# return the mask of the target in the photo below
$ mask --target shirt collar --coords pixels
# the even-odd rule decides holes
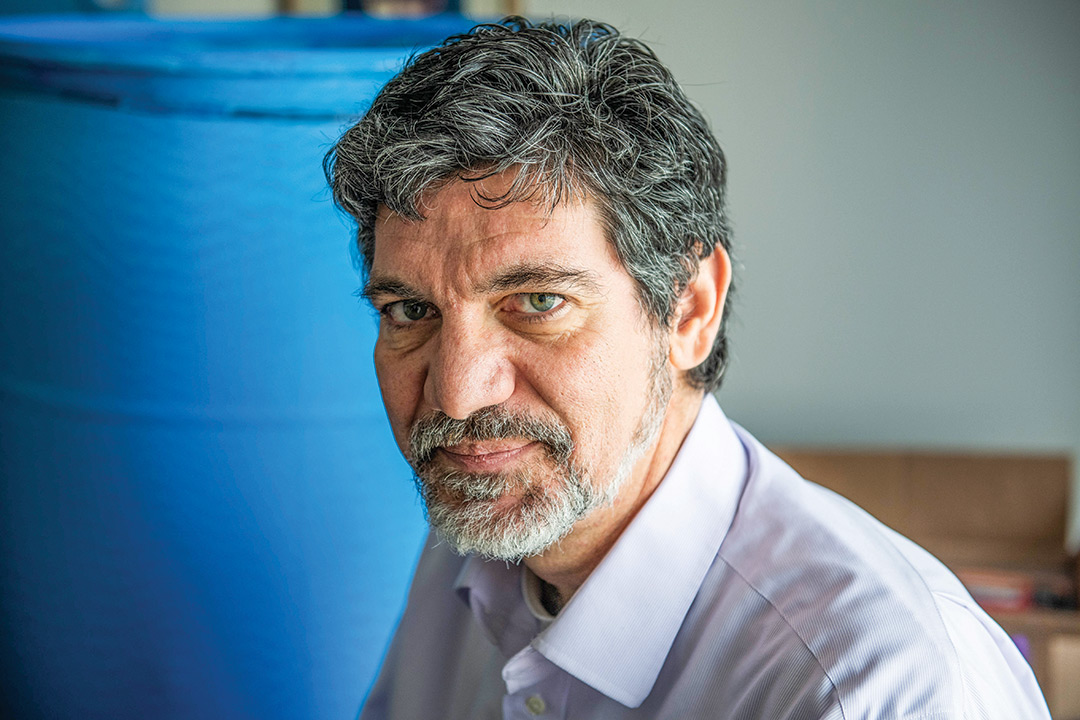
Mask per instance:
[[[627,707],[639,707],[653,687],[686,614],[732,522],[747,472],[746,451],[714,398],[707,394],[697,417],[663,481],[611,549],[551,625],[537,635],[541,626],[525,604],[521,589],[520,567],[468,556],[454,586],[489,636],[507,658],[529,643],[552,663]]]
[[[465,558],[454,584],[454,588],[458,595],[470,608],[477,622],[489,639],[506,658],[510,658],[527,645],[541,629],[541,623],[532,614],[525,603],[522,595],[520,573],[523,567],[502,561],[483,559],[474,555],[470,555]]]
[[[747,462],[745,449],[714,398],[707,394],[696,420],[663,481],[605,557],[546,631],[533,640],[533,646],[551,661],[590,686],[628,707],[638,707],[650,693],[685,617],[730,527],[746,477]]]

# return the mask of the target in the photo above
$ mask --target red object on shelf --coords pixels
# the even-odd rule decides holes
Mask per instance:
[[[959,569],[957,575],[980,606],[989,611],[1019,611],[1033,608],[1036,585],[1034,579],[1026,573],[1001,570],[981,569]]]

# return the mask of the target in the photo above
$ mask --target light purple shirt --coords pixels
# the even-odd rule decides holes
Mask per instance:
[[[663,482],[599,565],[553,621],[540,620],[524,598],[523,567],[456,555],[432,537],[419,563],[402,621],[360,718],[479,720],[490,718],[657,719],[726,718],[752,720],[845,718],[1050,720],[1032,672],[1008,637],[974,602],[952,574],[934,558],[836,494],[804,480],[739,427],[730,424],[710,395]]]

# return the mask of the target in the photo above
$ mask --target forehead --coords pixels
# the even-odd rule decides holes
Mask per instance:
[[[420,205],[425,218],[414,222],[380,206],[376,219],[371,279],[391,279],[418,283],[431,290],[482,286],[489,277],[513,266],[544,264],[588,271],[614,282],[620,274],[629,279],[612,246],[594,203],[588,199],[564,202],[554,206],[524,201],[514,202],[500,208],[485,207],[477,203],[478,194],[493,196],[498,194],[500,179],[496,176],[481,184],[455,180],[424,196]]]

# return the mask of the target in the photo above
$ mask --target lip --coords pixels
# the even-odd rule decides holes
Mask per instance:
[[[485,442],[455,446],[451,449],[444,446],[437,451],[458,468],[467,472],[497,472],[518,461],[539,444],[535,441],[519,441],[507,441]]]

